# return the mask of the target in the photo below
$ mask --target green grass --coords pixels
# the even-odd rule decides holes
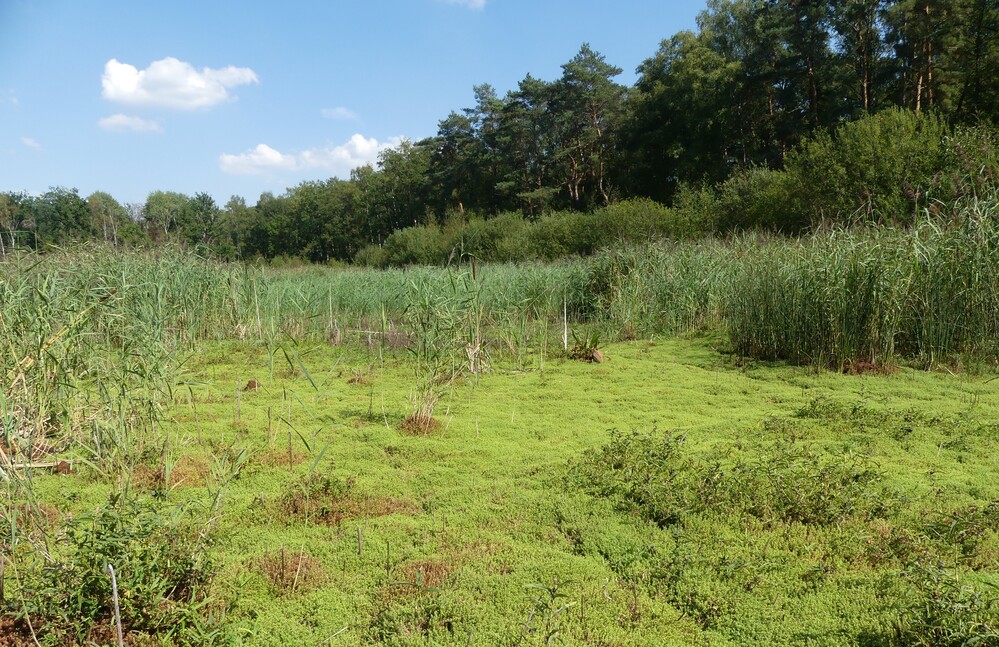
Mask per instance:
[[[0,610],[0,630],[27,644],[111,644],[114,600],[108,565],[118,572],[119,604],[129,644],[802,644],[995,644],[999,490],[994,463],[999,397],[990,378],[999,337],[995,203],[984,201],[912,230],[831,231],[798,240],[754,238],[647,246],[549,265],[495,265],[382,272],[320,268],[273,270],[218,263],[175,250],[122,254],[95,247],[44,256],[12,255],[0,263]],[[601,347],[604,362],[586,363],[599,340],[632,339]],[[70,476],[47,473],[63,458],[73,464]]]
[[[177,391],[165,424],[166,450],[148,453],[132,476],[132,491],[173,504],[211,504],[223,458],[245,449],[248,457],[225,488],[214,531],[212,599],[232,604],[226,617],[246,644],[511,644],[661,645],[666,644],[940,644],[959,621],[971,619],[956,635],[970,637],[975,618],[996,630],[995,590],[999,519],[988,506],[999,499],[995,463],[999,394],[987,378],[903,369],[891,375],[849,375],[788,366],[739,362],[719,351],[716,337],[608,344],[605,364],[591,364],[529,355],[520,369],[511,361],[453,389],[437,408],[445,428],[429,436],[403,434],[397,427],[410,410],[414,384],[407,357],[358,346],[299,345],[296,361],[283,358],[272,367],[264,343],[209,343],[188,363],[190,390]],[[74,475],[36,478],[36,496],[66,515],[99,506],[110,486],[87,470]],[[820,518],[788,514],[771,485],[784,477],[801,491],[828,478],[841,487],[853,483],[858,506],[836,507],[847,498],[833,489],[829,515]],[[615,453],[614,438],[632,436],[645,443],[683,436],[674,453]],[[853,480],[834,469],[846,455],[878,478]],[[642,473],[661,474],[672,464],[682,488],[660,489]],[[655,513],[666,495],[684,503],[668,521]],[[165,462],[174,464],[169,486],[150,476]],[[650,495],[643,499],[622,495],[636,487]],[[713,490],[702,487],[705,474],[718,481]],[[240,391],[252,378],[261,388]]]

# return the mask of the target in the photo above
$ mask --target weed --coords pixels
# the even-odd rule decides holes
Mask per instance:
[[[162,510],[156,502],[136,500],[127,491],[113,495],[106,505],[89,514],[80,515],[68,521],[65,528],[65,546],[51,553],[23,543],[15,548],[9,558],[17,567],[15,598],[3,600],[4,613],[33,627],[33,631],[49,640],[80,642],[110,626],[112,607],[112,582],[108,575],[107,565],[114,565],[119,593],[122,623],[128,633],[136,635],[167,636],[207,631],[216,621],[207,616],[214,602],[208,597],[214,567],[208,549],[208,539],[192,525],[185,509]],[[215,626],[221,639],[226,633],[221,626]]]
[[[574,342],[573,346],[568,350],[568,357],[572,359],[590,362],[600,363],[604,361],[603,353],[599,349],[599,343],[600,335],[599,331],[594,331],[588,335],[579,336],[574,329],[572,335]]]
[[[527,620],[524,626],[523,633],[529,636],[534,635],[538,644],[547,645],[555,644],[562,632],[562,623],[568,610],[575,606],[577,602],[569,600],[570,595],[564,589],[573,582],[560,582],[556,577],[550,585],[538,583],[532,583],[524,586],[534,594],[532,607]]]
[[[912,601],[901,613],[894,638],[899,644],[927,646],[986,645],[999,644],[999,586],[990,582],[982,582],[977,585],[962,582],[959,575],[938,565],[916,564],[905,571],[904,576],[914,595]]]

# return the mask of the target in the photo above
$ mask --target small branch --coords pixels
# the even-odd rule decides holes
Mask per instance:
[[[112,596],[113,600],[116,634],[116,638],[118,647],[125,647],[122,629],[118,591],[116,576],[112,565],[110,563],[106,566],[111,579],[112,587]]]

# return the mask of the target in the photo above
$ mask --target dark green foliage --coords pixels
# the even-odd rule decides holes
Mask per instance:
[[[832,136],[821,132],[801,146],[786,162],[789,196],[795,202],[789,215],[803,224],[817,224],[823,221],[877,221],[913,223],[927,203],[931,182],[936,174],[946,169],[945,160],[951,130],[943,119],[935,114],[921,114],[898,109],[891,109],[839,127]]]
[[[685,438],[679,434],[643,433],[635,431],[630,434],[615,433],[610,443],[598,451],[589,452],[586,461],[576,467],[573,478],[592,494],[609,498],[646,519],[663,526],[690,522],[692,515],[702,515],[721,510],[750,515],[766,523],[835,524],[850,519],[864,519],[883,514],[886,509],[886,493],[880,485],[881,475],[868,458],[850,453],[826,453],[785,440],[758,447],[752,460],[723,458],[706,459],[693,456],[684,448]]]
[[[183,509],[167,510],[152,501],[141,501],[126,492],[113,495],[106,505],[89,514],[80,515],[66,522],[65,543],[52,556],[23,542],[12,558],[19,562],[15,591],[4,600],[4,613],[31,620],[40,636],[50,640],[64,640],[71,644],[85,642],[91,633],[111,626],[113,619],[112,584],[107,565],[115,567],[123,628],[129,634],[172,637],[184,644],[222,644],[228,642],[228,632],[207,617],[213,603],[208,597],[213,571],[206,538]]]
[[[893,638],[895,644],[924,646],[999,645],[999,586],[987,580],[974,581],[940,565],[917,563],[906,570],[903,575],[913,597],[909,605],[904,608]]]
[[[396,231],[387,238],[383,247],[387,263],[394,266],[417,265],[439,265],[447,259],[449,250],[443,233],[434,225],[410,227]]]
[[[685,238],[706,234],[710,229],[688,217],[682,211],[670,209],[649,200],[638,199],[619,202],[591,212],[552,212],[531,222],[516,212],[507,212],[488,219],[473,217],[467,221],[455,214],[441,227],[431,224],[401,229],[390,235],[377,253],[372,247],[365,248],[353,260],[359,264],[371,266],[443,265],[465,256],[471,256],[480,261],[515,262],[540,260],[551,261],[570,256],[589,256],[603,249],[667,238]]]

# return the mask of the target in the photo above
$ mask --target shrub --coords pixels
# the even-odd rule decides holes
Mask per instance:
[[[434,224],[410,227],[393,232],[386,240],[383,247],[388,263],[395,266],[416,265],[437,265],[445,261],[448,253],[446,237]]]
[[[977,586],[961,581],[958,574],[936,565],[915,564],[903,574],[913,594],[913,601],[902,611],[894,637],[897,644],[942,647],[964,645],[999,645],[999,587],[987,581]]]
[[[718,187],[718,229],[723,232],[756,229],[761,229],[793,234],[803,231],[810,225],[807,215],[794,208],[794,200],[788,174],[782,171],[758,167],[737,169],[731,177]]]
[[[208,590],[214,570],[205,535],[186,519],[184,510],[165,511],[155,502],[137,500],[127,493],[113,494],[107,505],[69,520],[66,529],[66,547],[53,556],[21,544],[10,559],[21,562],[16,594],[3,599],[4,613],[32,622],[39,635],[54,641],[85,642],[92,633],[104,631],[113,623],[114,599],[108,565],[112,565],[116,574],[123,629],[136,635],[169,636],[215,636],[209,642],[225,642],[227,633],[224,626],[211,627],[219,621],[208,617]]]
[[[814,225],[824,220],[871,221],[911,223],[927,202],[927,191],[935,175],[944,168],[951,129],[943,118],[934,113],[921,113],[893,108],[840,126],[833,134],[822,132],[803,144],[789,156],[786,163],[793,210]]]
[[[592,494],[609,498],[625,509],[663,526],[683,523],[686,516],[722,510],[743,512],[766,522],[798,523],[823,526],[835,524],[851,518],[870,518],[884,513],[890,500],[881,486],[882,475],[865,456],[848,453],[830,454],[797,445],[787,438],[758,448],[754,460],[738,460],[729,466],[727,457],[711,460],[690,456],[684,446],[684,435],[654,432],[647,434],[635,431],[629,434],[614,433],[610,443],[599,450],[587,452],[584,461],[572,470],[570,479]]]

